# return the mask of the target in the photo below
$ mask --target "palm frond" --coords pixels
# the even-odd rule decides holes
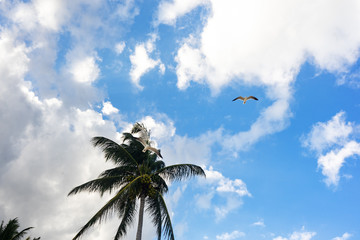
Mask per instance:
[[[120,211],[120,217],[122,217],[122,220],[119,226],[116,234],[114,240],[117,240],[124,236],[126,234],[126,230],[127,228],[133,221],[136,210],[136,201],[131,199],[128,199],[125,203],[125,201],[120,203],[118,207],[118,208]]]
[[[34,227],[29,227],[27,228],[26,228],[18,233],[9,240],[19,240],[26,234],[27,234],[28,231]]]
[[[152,217],[152,221],[156,228],[157,236],[158,236],[158,240],[161,240],[162,228],[162,215],[158,194],[160,193],[156,192],[158,193],[154,196],[149,196],[147,199],[147,206],[148,206],[146,210],[150,215]]]
[[[204,170],[200,167],[196,165],[190,164],[175,164],[177,165],[173,165],[165,167],[161,169],[155,173],[166,179],[170,181],[186,179],[197,175],[206,177]]]
[[[90,181],[78,186],[71,190],[68,194],[68,196],[76,194],[83,191],[95,192],[98,191],[100,192],[101,196],[107,191],[112,192],[113,188],[120,186],[125,183],[125,177],[119,176],[111,176],[109,177],[104,177],[93,180]]]
[[[105,157],[106,161],[111,160],[116,164],[125,165],[125,166],[129,166],[133,165],[138,166],[137,162],[133,157],[125,148],[113,141],[107,138],[103,137],[93,137],[91,141],[95,147],[99,146],[105,154]]]
[[[168,191],[168,187],[164,179],[160,176],[156,174],[151,176],[152,184],[153,187],[162,194],[167,192]]]
[[[158,194],[159,206],[161,210],[162,215],[163,231],[164,237],[171,240],[174,240],[174,232],[173,230],[169,212],[168,211],[165,201],[161,194]]]
[[[136,172],[137,168],[132,166],[119,166],[121,167],[117,167],[110,169],[106,170],[100,174],[98,178],[107,177],[112,177],[116,176],[121,177],[126,177],[130,175],[133,175],[134,172]]]
[[[73,240],[77,239],[87,230],[96,223],[100,222],[108,217],[108,215],[117,210],[116,206],[118,206],[118,202],[125,201],[130,198],[128,198],[132,185],[135,185],[138,181],[140,182],[142,177],[138,177],[133,180],[133,181],[129,183],[119,190],[119,192],[111,199],[93,216],[81,229],[73,239]]]

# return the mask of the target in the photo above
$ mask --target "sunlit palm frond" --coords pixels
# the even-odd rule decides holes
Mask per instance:
[[[136,211],[136,201],[132,199],[128,199],[127,201],[124,201],[119,204],[118,208],[120,212],[119,215],[122,219],[115,236],[114,240],[117,240],[126,235],[126,231],[128,227],[133,221]]]
[[[162,219],[163,229],[163,234],[165,238],[172,240],[174,240],[174,232],[173,230],[169,212],[168,211],[165,201],[161,194],[158,194],[159,205],[161,210]]]
[[[192,177],[198,175],[206,177],[204,170],[200,167],[196,165],[190,164],[175,164],[177,165],[173,165],[165,167],[159,170],[158,170],[156,174],[160,175],[162,177],[171,181],[178,180],[180,180]]]
[[[156,192],[154,196],[149,196],[146,201],[147,201],[147,205],[148,205],[146,210],[150,215],[152,217],[152,221],[155,226],[156,226],[156,230],[158,238],[158,240],[161,240],[162,230],[162,214],[160,205],[159,200],[159,192]]]
[[[97,222],[100,222],[105,219],[112,213],[117,210],[117,205],[118,207],[119,202],[128,200],[129,198],[129,194],[131,194],[131,190],[132,186],[141,181],[141,177],[138,177],[120,189],[118,193],[111,199],[93,216],[81,229],[78,233],[73,239],[74,240],[79,238],[86,231]]]
[[[138,164],[137,162],[125,148],[113,141],[107,138],[103,137],[93,137],[91,141],[93,142],[94,147],[100,147],[105,154],[105,159],[108,160],[106,161],[111,160],[116,164],[128,166],[135,165],[137,166]]]
[[[162,194],[166,193],[168,191],[168,187],[164,179],[158,175],[156,174],[151,176],[152,184],[153,187]]]
[[[120,186],[124,184],[126,180],[124,176],[111,176],[107,177],[104,177],[89,181],[89,182],[83,184],[76,187],[69,192],[68,196],[76,194],[83,191],[96,192],[96,191],[100,192],[101,196],[106,192],[107,192],[111,193],[113,189]]]
[[[106,170],[99,175],[99,178],[106,177],[112,177],[116,176],[121,177],[125,177],[125,178],[129,176],[133,175],[134,172],[136,172],[137,168],[132,166],[119,166],[121,167],[117,167],[110,169]]]

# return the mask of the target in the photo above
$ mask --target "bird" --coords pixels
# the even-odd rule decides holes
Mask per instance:
[[[141,143],[144,147],[145,148],[141,151],[143,152],[147,152],[145,151],[149,150],[153,152],[159,156],[161,158],[163,158],[161,154],[161,153],[160,149],[155,149],[157,148],[152,147],[148,144],[141,138],[135,137],[135,139]]]
[[[236,98],[231,101],[234,101],[238,99],[242,100],[243,102],[243,104],[245,104],[247,100],[251,99],[258,100],[257,98],[253,96],[245,97],[240,96]]]

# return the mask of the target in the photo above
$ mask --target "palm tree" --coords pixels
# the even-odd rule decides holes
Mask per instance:
[[[5,225],[4,226],[4,221],[1,222],[0,229],[0,240],[19,240],[25,236],[29,230],[33,228],[34,227],[29,227],[24,229],[19,232],[18,230],[20,226],[17,218],[13,219],[10,219],[8,223]],[[39,238],[34,239],[34,240],[38,240],[41,238],[39,237]],[[25,240],[30,240],[30,237],[29,237]]]
[[[126,235],[126,231],[132,222],[139,206],[139,217],[136,238],[136,240],[141,240],[145,205],[147,206],[146,210],[152,218],[152,221],[156,228],[158,240],[160,240],[162,235],[168,239],[174,240],[174,234],[169,213],[166,205],[163,196],[168,190],[166,181],[182,180],[196,175],[205,176],[204,170],[200,167],[192,164],[179,164],[168,166],[162,161],[157,159],[157,154],[152,151],[147,151],[143,152],[144,147],[142,141],[151,146],[150,133],[142,123],[135,123],[130,133],[123,133],[123,143],[119,144],[105,137],[96,137],[92,138],[93,147],[100,147],[104,153],[106,161],[111,160],[117,167],[109,169],[100,174],[98,178],[90,181],[79,186],[70,191],[69,195],[77,194],[82,191],[99,192],[101,196],[106,192],[111,192],[115,191],[115,196],[110,199],[81,229],[73,239],[78,239],[87,230],[96,223],[105,219],[114,212],[118,213],[121,220],[114,239],[117,240]],[[139,198],[140,204],[136,204]]]

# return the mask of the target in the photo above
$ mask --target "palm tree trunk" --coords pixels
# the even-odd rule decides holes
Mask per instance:
[[[143,219],[144,211],[145,199],[145,195],[144,195],[140,197],[140,203],[139,216],[138,227],[136,236],[136,240],[141,240],[142,236]]]

